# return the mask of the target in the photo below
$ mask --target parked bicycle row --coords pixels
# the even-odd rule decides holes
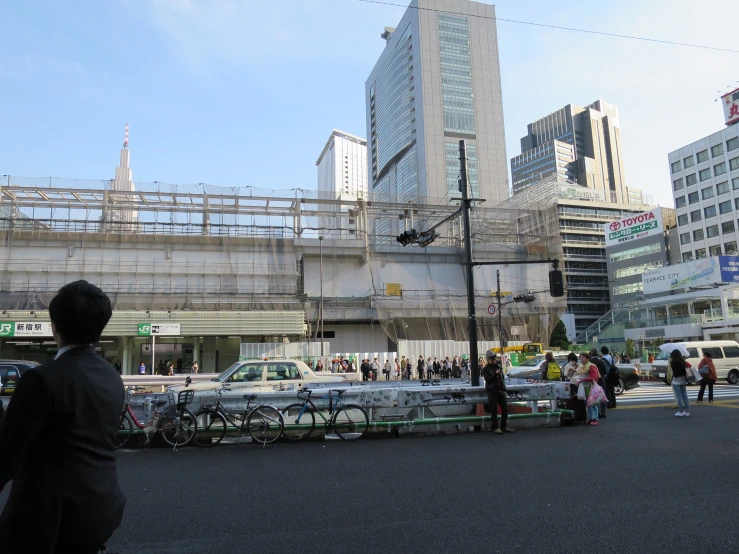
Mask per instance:
[[[153,413],[143,421],[138,418],[131,406],[131,395],[145,388],[132,386],[126,389],[126,400],[120,422],[116,445],[117,449],[125,447],[134,435],[143,436],[143,444],[149,444],[154,436],[159,435],[166,443],[175,448],[193,444],[200,447],[210,447],[218,444],[229,434],[239,436],[248,434],[253,441],[264,445],[271,443],[282,437],[288,440],[297,441],[309,437],[316,428],[316,415],[320,418],[326,434],[334,434],[344,440],[358,440],[369,429],[369,416],[363,407],[345,403],[343,397],[344,390],[330,390],[319,398],[328,400],[328,417],[317,406],[311,397],[314,391],[307,389],[298,390],[296,397],[300,401],[280,410],[268,405],[252,405],[258,399],[256,394],[242,395],[247,403],[244,411],[231,411],[221,402],[223,393],[231,391],[230,384],[223,384],[216,392],[216,400],[212,403],[201,402],[199,409],[194,413],[187,408],[194,402],[195,390],[186,390],[178,393],[176,403],[172,405],[168,400],[160,400],[153,403]]]

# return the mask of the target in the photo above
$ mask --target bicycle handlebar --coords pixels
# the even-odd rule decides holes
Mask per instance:
[[[297,397],[301,399],[308,398],[312,395],[312,390],[307,388],[303,388],[297,392]],[[305,394],[308,396],[301,396],[301,394]]]

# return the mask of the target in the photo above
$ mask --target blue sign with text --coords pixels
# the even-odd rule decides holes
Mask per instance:
[[[721,281],[724,283],[739,283],[739,256],[723,256],[719,256],[719,260],[721,276]]]

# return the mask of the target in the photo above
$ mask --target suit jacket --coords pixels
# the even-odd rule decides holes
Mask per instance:
[[[39,554],[61,550],[77,551],[83,547],[101,545],[120,525],[126,500],[118,485],[114,442],[124,402],[125,391],[120,375],[90,345],[67,351],[56,360],[26,371],[19,381],[0,426],[0,490],[12,479],[12,490],[0,520],[0,553],[34,552]]]

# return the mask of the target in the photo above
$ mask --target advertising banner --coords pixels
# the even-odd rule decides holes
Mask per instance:
[[[606,247],[612,246],[623,243],[663,233],[662,211],[660,207],[650,211],[638,214],[605,224],[604,228]]]
[[[720,258],[727,258],[723,256],[721,257],[710,257],[644,272],[642,278],[644,294],[650,294],[713,284],[723,282],[720,264]],[[728,258],[737,258],[732,256]]]
[[[181,325],[178,323],[139,323],[137,335],[141,337],[156,336],[175,336],[180,335],[180,331]]]
[[[739,256],[719,256],[721,273],[721,281],[724,283],[739,283]]]
[[[722,96],[722,102],[724,110],[725,120],[726,125],[730,125],[739,122],[739,88]]]

